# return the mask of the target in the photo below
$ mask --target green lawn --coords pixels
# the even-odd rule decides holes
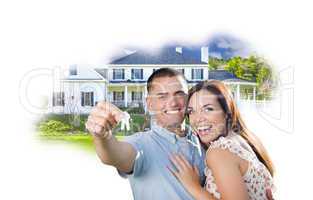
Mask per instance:
[[[83,149],[89,152],[95,152],[94,147],[92,139],[92,136],[89,134],[71,134],[51,133],[49,134],[39,133],[39,139],[44,142],[48,142],[65,143],[73,146],[79,148]],[[125,136],[116,136],[117,139],[120,139],[124,137]]]
[[[87,119],[87,115],[83,115],[79,116],[77,125],[74,126],[71,122],[74,118],[70,115],[59,115],[52,114],[44,116],[37,124],[38,133],[40,140],[47,142],[58,143],[64,143],[78,147],[84,149],[88,151],[94,152],[94,148],[91,135],[86,133],[85,124]],[[131,130],[127,132],[120,130],[120,124],[113,130],[114,135],[119,139],[125,136],[125,135],[129,135],[133,133],[138,132],[143,130],[145,125],[143,124],[149,124],[145,120],[145,115],[141,114],[134,114],[130,113],[132,121],[130,126]]]

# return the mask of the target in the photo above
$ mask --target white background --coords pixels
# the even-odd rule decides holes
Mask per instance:
[[[59,199],[132,199],[128,182],[118,177],[113,168],[102,165],[95,155],[90,155],[81,150],[54,144],[43,144],[35,140],[31,129],[32,121],[37,116],[24,108],[19,101],[19,83],[27,72],[40,68],[49,68],[56,65],[64,65],[74,63],[101,64],[107,62],[107,57],[121,47],[129,45],[159,46],[168,41],[177,40],[189,42],[201,42],[213,33],[226,32],[248,41],[263,55],[269,59],[280,69],[294,67],[294,83],[290,86],[295,89],[294,109],[295,129],[293,133],[288,134],[268,124],[262,129],[261,124],[266,124],[260,120],[253,122],[253,126],[257,124],[267,145],[277,167],[277,199],[311,199],[312,164],[311,159],[312,146],[311,142],[312,84],[312,19],[312,6],[306,1],[193,1],[189,3],[182,1],[122,1],[116,0],[111,2],[99,1],[33,1],[14,1],[0,2],[0,44],[1,90],[0,199]],[[35,81],[29,96],[44,94],[51,88],[51,80],[47,77]]]

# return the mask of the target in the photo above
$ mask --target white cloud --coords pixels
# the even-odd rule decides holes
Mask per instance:
[[[209,56],[217,58],[220,58],[218,59],[222,58],[222,56],[220,52],[209,52]]]

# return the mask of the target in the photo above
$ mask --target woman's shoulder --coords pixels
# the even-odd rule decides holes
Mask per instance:
[[[229,150],[236,147],[237,149],[239,146],[238,142],[233,138],[236,136],[221,136],[216,140],[211,142],[208,149],[210,151],[214,149],[218,149]]]
[[[244,140],[240,135],[232,135],[225,137],[223,136],[212,142],[211,143],[207,151],[207,159],[208,157],[221,156],[227,156],[236,158],[240,157],[242,159],[251,161],[250,160],[254,158],[251,148]]]
[[[206,160],[208,165],[211,162],[234,162],[236,159],[234,155],[231,150],[232,146],[234,145],[232,140],[231,140],[228,138],[224,137],[220,137],[220,138],[210,143],[210,145],[206,152]]]

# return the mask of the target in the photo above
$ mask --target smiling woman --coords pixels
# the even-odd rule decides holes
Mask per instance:
[[[238,109],[230,93],[225,85],[219,81],[214,80],[201,82],[189,90],[187,102],[187,115],[193,128],[194,132],[200,139],[203,145],[207,149],[206,158],[206,167],[205,171],[206,179],[205,188],[201,188],[198,179],[198,171],[191,166],[186,159],[181,156],[173,156],[172,161],[179,171],[171,171],[181,182],[184,186],[195,199],[230,199],[234,200],[250,199],[254,200],[267,199],[267,191],[274,191],[273,178],[273,165],[265,149],[261,143],[247,128],[241,117]]]

